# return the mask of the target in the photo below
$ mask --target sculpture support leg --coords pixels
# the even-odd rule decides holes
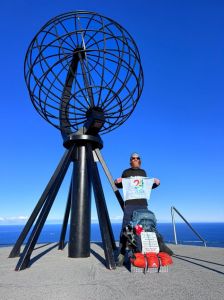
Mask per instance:
[[[76,149],[77,153],[77,161],[74,162],[74,166],[72,180],[71,212],[70,231],[69,243],[68,248],[68,257],[90,257],[90,229],[91,207],[91,188],[87,166],[87,153],[85,145],[78,145]]]
[[[66,232],[67,228],[68,220],[70,212],[71,206],[71,200],[72,186],[72,182],[71,180],[69,191],[66,207],[64,217],[61,233],[59,243],[58,250],[63,250],[65,246],[65,242],[64,244]]]
[[[56,169],[50,180],[43,193],[33,211],[22,231],[14,246],[9,255],[10,258],[14,257],[19,256],[20,252],[20,248],[29,232],[35,220],[42,208],[46,200],[48,195],[60,173],[63,165],[64,165],[66,161],[70,160],[71,154],[73,151],[73,146],[71,149],[66,151]]]
[[[107,268],[111,269],[115,269],[116,267],[115,261],[113,253],[113,248],[117,248],[116,247],[111,226],[108,213],[107,211],[105,199],[101,182],[97,166],[95,162],[94,162],[92,150],[90,146],[88,146],[89,166],[94,193],[99,221],[104,251],[106,260],[106,264]]]
[[[97,189],[101,189],[101,191],[100,193],[102,194],[101,199],[101,206],[105,215],[105,221],[107,222],[107,226],[109,231],[111,241],[113,249],[114,250],[116,250],[117,249],[115,241],[111,224],[107,207],[103,190],[102,186],[98,169],[97,164],[98,163],[94,162],[94,170],[95,174],[94,178],[96,182],[97,180]]]
[[[40,213],[33,229],[26,245],[22,253],[15,269],[16,271],[21,270],[27,268],[30,260],[30,257],[35,246],[41,231],[48,215],[52,206],[59,189],[62,182],[67,171],[68,167],[70,163],[73,150],[73,146],[69,151],[63,164],[57,175],[47,196],[47,198]]]
[[[96,148],[94,151],[97,157],[100,162],[105,173],[114,192],[117,199],[120,205],[122,210],[124,210],[124,201],[118,189],[115,184],[111,174],[106,164],[100,151],[100,149]]]

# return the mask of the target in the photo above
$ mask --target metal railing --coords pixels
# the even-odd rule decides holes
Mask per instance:
[[[171,208],[171,213],[173,226],[174,236],[175,243],[177,246],[178,242],[177,244],[176,228],[175,222],[174,213],[175,212],[179,215],[190,228],[195,234],[204,244],[205,248],[206,246],[206,242],[198,233],[192,226],[183,216],[173,205]]]

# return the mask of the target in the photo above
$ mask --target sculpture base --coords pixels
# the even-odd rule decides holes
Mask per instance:
[[[103,244],[107,268],[112,269],[116,268],[113,251],[116,247],[102,186],[95,157],[100,161],[114,191],[115,195],[118,199],[121,206],[123,209],[123,200],[118,190],[115,186],[111,175],[101,155],[100,150],[103,146],[102,141],[98,135],[94,136],[88,135],[78,135],[72,134],[64,144],[67,149],[54,173],[32,213],[11,252],[9,257],[14,257],[19,255],[19,250],[33,225],[33,228],[26,245],[20,257],[15,270],[21,270],[27,268],[29,265],[31,255],[49,213],[71,162],[73,165],[73,169],[70,187],[64,217],[62,229],[59,244],[59,249],[63,249],[65,244],[65,238],[69,216],[70,214],[70,232],[68,248],[68,256],[76,258],[81,257],[90,257],[90,236],[91,214],[91,192],[93,188]]]

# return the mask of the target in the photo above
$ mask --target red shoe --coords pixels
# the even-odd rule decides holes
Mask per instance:
[[[134,256],[134,258],[130,258],[131,263],[135,266],[139,268],[146,268],[146,260],[144,254],[140,253],[135,253]]]
[[[159,260],[156,253],[152,252],[148,252],[150,253],[146,253],[147,262],[148,266],[148,268],[159,268],[160,265]]]
[[[161,253],[158,253],[158,257],[160,261],[161,266],[165,266],[169,265],[173,263],[171,256],[170,257],[167,253],[163,252],[159,252]]]

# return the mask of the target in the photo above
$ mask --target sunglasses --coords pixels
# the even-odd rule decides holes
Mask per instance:
[[[140,160],[140,157],[132,157],[131,160],[136,160],[134,159]]]

